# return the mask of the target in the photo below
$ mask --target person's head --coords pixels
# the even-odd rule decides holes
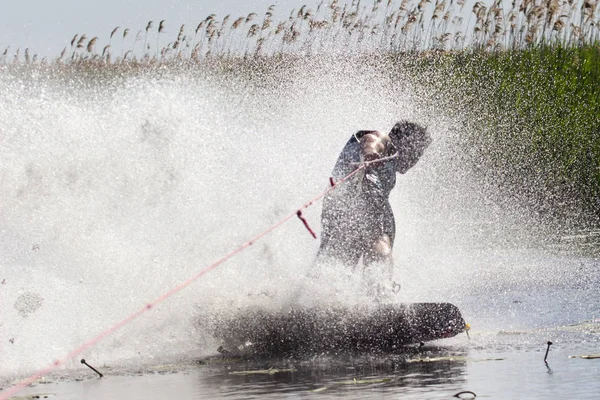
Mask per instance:
[[[398,121],[390,131],[389,136],[397,150],[399,155],[399,159],[397,172],[404,173],[414,166],[423,154],[425,150],[431,142],[431,138],[427,130],[418,124],[406,121]]]

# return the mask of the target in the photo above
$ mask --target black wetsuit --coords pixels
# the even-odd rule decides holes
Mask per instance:
[[[368,244],[387,234],[393,245],[395,233],[395,223],[393,213],[389,201],[389,195],[396,182],[397,158],[393,158],[378,166],[369,166],[346,182],[342,183],[327,195],[323,202],[321,242],[319,252],[319,260],[333,259],[355,267]],[[343,149],[333,169],[332,176],[335,182],[343,178],[359,167],[361,160],[361,147],[360,140],[368,131],[360,131],[349,140]],[[383,156],[390,156],[395,150],[391,144]]]

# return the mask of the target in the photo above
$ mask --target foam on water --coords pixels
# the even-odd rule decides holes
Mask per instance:
[[[257,79],[225,74],[163,71],[159,74],[136,74],[107,82],[50,78],[43,70],[25,74],[4,72],[0,77],[0,198],[1,306],[0,339],[0,375],[22,374],[47,365],[194,274],[307,201],[326,187],[330,170],[349,135],[360,128],[389,129],[396,120],[406,118],[428,125],[435,141],[417,166],[400,178],[391,200],[397,219],[396,276],[405,286],[400,301],[461,301],[453,285],[488,287],[489,272],[472,273],[480,264],[477,254],[490,253],[489,238],[510,237],[501,227],[516,226],[503,210],[488,202],[462,166],[453,142],[457,126],[440,111],[426,108],[426,99],[416,99],[409,80],[394,83],[369,69],[350,63],[319,61]],[[184,353],[199,355],[216,349],[196,316],[252,304],[280,305],[301,287],[305,301],[359,302],[356,279],[334,265],[325,272],[326,279],[307,283],[303,276],[312,263],[318,245],[297,219],[292,221],[82,355],[100,365],[147,361]],[[320,203],[304,213],[318,234]]]

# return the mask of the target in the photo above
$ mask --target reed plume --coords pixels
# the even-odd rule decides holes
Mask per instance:
[[[88,43],[86,47],[87,52],[90,53],[93,51],[93,48],[96,43],[98,39],[98,37],[93,37]]]
[[[232,25],[232,29],[237,29],[245,19],[244,17],[238,17],[240,18],[236,19]]]
[[[118,26],[116,27],[112,30],[110,36],[109,41],[110,43],[110,38],[111,40],[116,33],[120,27]]]
[[[144,55],[146,55],[147,49],[147,40],[148,34],[150,30],[153,26],[153,21],[149,21],[145,29],[145,36],[143,49]]]
[[[245,20],[245,23],[248,23],[252,21],[257,15],[257,14],[253,12],[248,14]]]
[[[475,51],[489,49],[516,48],[543,43],[592,43],[600,38],[600,24],[596,0],[513,0],[506,10],[503,0],[476,1],[464,20],[460,11],[467,3],[462,0],[400,0],[396,3],[390,0],[375,0],[366,5],[365,1],[319,1],[315,11],[306,5],[291,11],[288,17],[278,21],[274,15],[275,5],[269,5],[261,21],[255,11],[233,19],[230,14],[221,19],[212,13],[197,24],[193,35],[185,35],[185,25],[181,25],[175,37],[164,41],[169,43],[161,49],[161,43],[167,34],[165,20],[157,23],[155,60],[187,57],[198,61],[207,53],[223,57],[227,55],[255,55],[268,56],[283,52],[300,52],[308,54],[330,51],[347,52],[405,51],[438,49]],[[71,37],[72,60],[105,58],[112,47],[104,48],[102,56],[92,55],[98,37],[88,40],[84,34]],[[110,33],[108,40],[109,47],[115,35],[122,31],[121,59],[134,60],[143,31],[139,30],[133,45],[134,57],[123,57],[126,51],[125,40],[130,31],[117,26]],[[148,40],[154,25],[153,20],[146,24],[141,56],[150,60]],[[29,63],[34,58],[28,55]]]
[[[87,37],[84,33],[79,39],[77,42],[77,48],[83,48],[83,46],[86,39],[87,41]]]

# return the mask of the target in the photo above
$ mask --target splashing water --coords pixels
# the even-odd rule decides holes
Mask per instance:
[[[462,301],[466,287],[473,291],[532,282],[555,283],[561,274],[538,279],[539,264],[533,254],[530,270],[519,269],[500,249],[530,240],[520,210],[507,212],[484,198],[485,193],[462,165],[454,141],[459,124],[414,95],[414,81],[407,77],[393,81],[370,68],[346,61],[322,58],[290,65],[264,75],[256,65],[240,62],[234,75],[224,70],[142,70],[89,81],[83,71],[70,76],[41,68],[0,74],[0,130],[1,156],[0,183],[1,321],[0,375],[23,374],[48,364],[191,276],[323,190],[336,157],[350,134],[359,129],[389,129],[396,120],[406,118],[428,125],[435,141],[418,165],[400,178],[391,200],[397,218],[396,277],[405,285],[398,301]],[[346,305],[366,300],[357,294],[357,280],[338,266],[331,266],[321,282],[304,281],[318,246],[299,221],[293,221],[84,354],[98,364],[141,363],[179,354],[205,355],[217,348],[196,318],[200,314],[230,310],[249,304],[283,304],[300,289],[306,302],[326,302],[333,297]],[[319,227],[319,203],[304,213],[313,226]],[[542,265],[557,273],[563,267]],[[483,254],[491,261],[481,266]]]

